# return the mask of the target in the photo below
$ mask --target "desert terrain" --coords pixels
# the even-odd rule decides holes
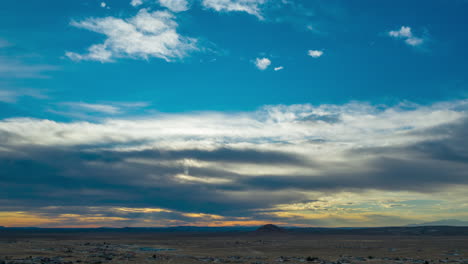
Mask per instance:
[[[256,231],[196,232],[187,231],[180,232],[144,230],[62,230],[14,230],[0,231],[0,264],[27,263],[90,263],[94,264],[129,263],[242,263],[261,264],[286,262],[291,263],[366,263],[370,264],[389,263],[468,263],[468,236],[462,233],[448,235],[444,232],[418,234],[401,232],[369,232],[359,230],[329,231],[276,231],[267,230],[262,232]]]

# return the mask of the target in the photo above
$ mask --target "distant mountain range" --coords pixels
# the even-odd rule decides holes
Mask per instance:
[[[409,227],[422,226],[468,226],[468,221],[464,221],[453,219],[446,219],[444,220],[435,221],[431,222],[428,222],[416,224],[412,224],[408,225]]]
[[[441,225],[435,226],[416,226],[394,227],[355,228],[302,228],[294,227],[284,228],[271,225],[267,225],[259,228],[253,227],[201,227],[189,226],[158,228],[140,228],[136,227],[126,228],[0,228],[0,236],[4,234],[33,233],[39,233],[43,234],[54,233],[77,233],[81,234],[88,233],[120,233],[124,234],[141,233],[162,233],[193,234],[204,234],[223,235],[242,234],[252,236],[271,236],[294,235],[298,236],[319,234],[322,235],[403,235],[418,236],[422,235],[439,236],[468,236],[468,226],[445,226]]]
[[[254,231],[261,232],[275,232],[312,233],[385,233],[391,233],[396,232],[411,233],[414,231],[417,233],[422,232],[426,232],[428,227],[436,227],[436,229],[429,229],[432,231],[436,230],[439,232],[453,231],[458,227],[467,227],[465,231],[468,231],[468,221],[464,221],[453,219],[446,219],[437,221],[420,223],[397,227],[344,227],[333,228],[319,227],[279,227],[271,224],[262,226],[260,228],[253,226],[212,227],[187,226],[165,227],[133,227],[115,228],[111,227],[89,228],[49,228],[27,227],[8,227],[0,226],[0,230],[19,230],[32,231],[32,230],[49,232],[64,231],[82,231],[87,232],[97,231],[106,232],[104,231],[133,232],[149,231],[156,232],[242,232],[250,232]]]

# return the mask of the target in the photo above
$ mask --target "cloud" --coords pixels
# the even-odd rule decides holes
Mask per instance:
[[[426,135],[416,135],[408,133],[426,129],[453,122],[464,116],[463,111],[468,105],[467,101],[455,101],[450,103],[441,103],[430,106],[398,106],[384,108],[363,103],[353,103],[342,105],[327,105],[313,106],[309,104],[285,106],[266,106],[254,112],[226,114],[222,113],[160,114],[154,117],[139,118],[138,120],[114,119],[94,124],[83,122],[70,126],[51,121],[28,119],[13,119],[0,123],[0,127],[14,133],[21,133],[23,138],[30,138],[30,143],[46,141],[54,145],[64,141],[69,145],[100,143],[104,140],[108,143],[123,141],[129,138],[149,140],[160,146],[170,143],[173,148],[195,146],[210,148],[234,144],[248,145],[283,143],[286,148],[295,142],[307,142],[311,144],[335,142],[343,142],[342,147],[390,145],[414,143],[417,138],[426,139]],[[76,125],[93,137],[88,138],[76,132]],[[36,134],[36,130],[26,129],[30,125],[39,129],[40,134]],[[51,133],[44,137],[40,128]],[[117,134],[107,132],[117,130]],[[63,139],[56,135],[66,135]],[[110,104],[118,108],[118,104]],[[384,142],[379,139],[385,138]]]
[[[315,27],[311,25],[307,25],[306,28],[309,32],[310,31],[315,32],[316,31]]]
[[[284,67],[282,66],[278,66],[280,67],[276,67],[275,66],[274,71],[279,71],[284,69]]]
[[[133,0],[129,3],[133,6],[136,7],[143,4],[143,0]]]
[[[262,15],[260,10],[261,6],[267,2],[266,0],[203,0],[202,5],[207,8],[212,9],[219,12],[244,12],[253,15],[262,20],[264,19]]]
[[[173,12],[180,12],[188,10],[190,7],[189,1],[187,0],[152,0],[149,4],[153,5],[157,3],[161,6],[166,8]],[[137,7],[144,4],[144,3],[148,3],[148,0],[132,0],[130,3],[132,6]]]
[[[255,62],[254,62],[256,66],[259,70],[265,70],[271,65],[271,61],[267,58],[256,58]]]
[[[79,103],[66,103],[66,105],[67,105],[74,108],[79,108],[90,111],[95,112],[100,112],[110,114],[116,114],[120,112],[120,110],[118,107],[110,105],[99,104]]]
[[[166,114],[127,119],[107,118],[93,123],[84,121],[66,122],[27,118],[3,119],[0,123],[0,208],[19,208],[47,219],[70,223],[71,219],[60,214],[76,214],[84,217],[85,223],[100,223],[94,215],[125,218],[122,222],[107,219],[116,225],[143,224],[140,220],[155,220],[154,225],[171,225],[171,220],[181,224],[205,224],[218,218],[217,224],[248,221],[270,221],[294,224],[316,223],[338,225],[345,223],[375,225],[384,220],[393,223],[410,223],[417,219],[418,208],[414,209],[410,219],[396,219],[402,206],[381,206],[396,198],[409,200],[440,199],[448,212],[468,202],[463,194],[468,183],[468,158],[466,140],[468,131],[467,100],[435,103],[431,105],[402,104],[391,106],[377,106],[356,102],[343,105],[286,105],[265,106],[253,112],[225,113],[218,112]],[[103,111],[112,115],[118,109],[92,105],[79,105],[92,111]],[[63,206],[58,212],[46,208],[59,203]],[[441,209],[423,207],[422,212],[433,210],[439,214]],[[125,213],[114,208],[129,208]]]
[[[2,39],[0,39],[0,48],[3,48],[8,47],[12,45],[9,41]]]
[[[189,9],[189,3],[185,0],[159,0],[159,4],[164,7],[165,7],[174,12],[180,12],[185,11]]]
[[[48,72],[56,71],[60,68],[52,65],[42,64],[35,61],[25,61],[26,54],[19,54],[15,50],[15,45],[5,40],[0,39],[0,52],[8,55],[4,56],[0,55],[0,77],[11,79],[22,78],[48,78]],[[28,55],[33,55],[29,57],[37,57],[37,54],[27,54]]]
[[[97,114],[104,114],[104,116],[109,116],[122,115],[132,111],[147,107],[150,104],[143,102],[121,102],[99,103],[73,102],[65,102],[57,104],[58,110],[51,109],[50,112],[61,115],[81,119],[98,119]]]
[[[101,44],[97,44],[90,46],[87,54],[80,54],[72,52],[67,52],[66,56],[73,60],[93,60],[103,62],[111,62],[119,58],[145,59],[154,58],[159,58],[169,61],[186,57],[189,51],[197,50],[195,39],[181,36],[176,31],[178,25],[174,20],[174,16],[170,13],[166,11],[161,11],[149,12],[145,9],[141,9],[136,16],[128,19],[122,19],[113,17],[99,18],[92,18],[77,22],[75,21],[71,24],[76,27],[85,29],[105,35],[107,39]]]
[[[400,30],[398,31],[390,31],[389,34],[390,36],[400,38],[398,37],[408,38],[412,37],[411,28],[409,27],[402,26]]]
[[[0,102],[11,103],[16,103],[20,97],[32,97],[38,99],[44,99],[48,97],[40,90],[28,89],[14,89],[16,90],[10,89],[0,89]]]
[[[0,77],[9,78],[48,78],[47,73],[58,70],[58,67],[50,65],[30,63],[23,62],[16,59],[5,57],[0,57]]]
[[[308,55],[314,58],[318,58],[322,56],[324,53],[323,51],[319,50],[308,50]]]
[[[399,39],[404,39],[405,43],[411,46],[418,46],[423,44],[424,43],[424,39],[413,35],[411,27],[406,26],[402,26],[399,30],[391,31],[388,32],[388,36]]]

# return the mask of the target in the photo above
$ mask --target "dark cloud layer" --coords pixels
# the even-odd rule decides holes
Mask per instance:
[[[325,191],[334,191],[360,189],[372,189],[396,191],[403,190],[419,191],[421,192],[434,191],[453,184],[468,184],[468,164],[455,164],[448,162],[433,160],[410,160],[386,158],[381,157],[373,159],[366,164],[366,170],[362,171],[360,170],[345,172],[325,172],[321,175],[317,176],[270,176],[252,177],[243,179],[242,183],[247,186],[269,190],[287,189]]]
[[[139,158],[165,160],[195,159],[205,161],[242,163],[267,164],[275,163],[297,165],[305,165],[307,161],[299,156],[291,153],[278,152],[272,151],[261,151],[249,149],[239,150],[224,148],[220,148],[212,151],[206,150],[193,150],[195,149],[174,151],[166,150],[146,150],[135,152],[125,152],[127,153],[107,151],[109,152],[92,153],[88,154],[87,158],[92,159],[117,161],[129,158]]]

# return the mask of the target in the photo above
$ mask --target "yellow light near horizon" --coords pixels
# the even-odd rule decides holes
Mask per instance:
[[[224,219],[224,217],[219,215],[208,214],[200,213],[183,213],[182,215],[187,217],[196,218],[207,218],[216,219],[221,220],[219,219]]]
[[[132,208],[124,207],[120,207],[118,208],[113,208],[114,211],[118,211],[128,213],[150,213],[161,212],[165,212],[169,213],[174,211],[160,208]]]
[[[269,221],[249,220],[245,221],[220,221],[202,222],[198,222],[194,225],[198,226],[217,227],[222,227],[241,226],[259,226],[268,224],[272,224],[272,223],[273,222]],[[286,223],[282,222],[274,222],[273,224],[280,225],[286,225]]]
[[[16,212],[0,212],[0,225],[7,227],[34,227],[39,225],[50,224],[60,222],[55,219],[45,218],[45,217],[25,212],[18,211]]]

